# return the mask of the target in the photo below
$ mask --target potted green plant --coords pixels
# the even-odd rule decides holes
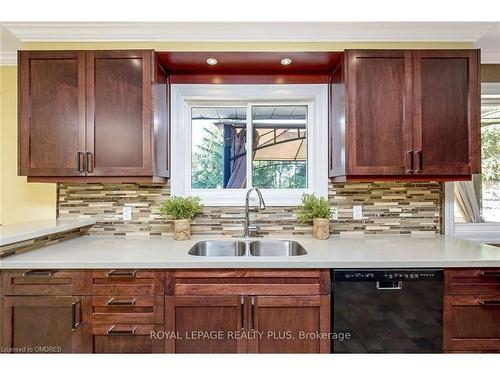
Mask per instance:
[[[329,224],[332,211],[332,207],[328,201],[328,200],[323,197],[317,197],[313,194],[303,194],[301,204],[296,208],[298,222],[305,223],[313,222],[313,237],[317,239],[329,239]]]
[[[186,240],[190,239],[191,235],[190,227],[192,218],[203,212],[203,207],[201,203],[201,199],[198,197],[171,197],[171,198],[161,203],[159,210],[161,215],[174,222],[174,240]]]

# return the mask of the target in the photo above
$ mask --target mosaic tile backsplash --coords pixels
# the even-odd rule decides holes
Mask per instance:
[[[441,228],[441,184],[432,182],[412,183],[382,183],[329,183],[329,198],[337,211],[337,218],[331,221],[330,230],[331,234],[351,235],[374,234],[428,234],[439,233]],[[170,196],[170,185],[102,184],[59,184],[58,189],[58,214],[59,218],[94,217],[98,222],[87,232],[90,236],[149,236],[172,235],[173,226],[159,215],[158,204]],[[204,214],[193,219],[192,234],[241,235],[244,221],[244,207],[205,207]],[[293,207],[269,207],[264,210],[254,214],[252,219],[260,226],[264,234],[303,235],[312,233],[312,225],[297,223]],[[363,205],[363,220],[352,220],[352,205]],[[122,221],[122,206],[132,206],[132,221]]]

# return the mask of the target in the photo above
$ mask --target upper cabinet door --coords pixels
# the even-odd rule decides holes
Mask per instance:
[[[407,172],[411,173],[411,161],[408,154],[411,150],[411,132],[412,88],[411,51],[387,50],[346,51],[347,76],[347,123],[348,175],[403,175]]]
[[[413,52],[414,86],[414,128],[415,172],[427,175],[445,175],[478,173],[480,168],[479,115],[479,50],[418,50]]]
[[[152,61],[153,51],[87,51],[87,124],[86,128],[87,150],[86,160],[87,175],[94,176],[147,176],[152,175],[151,141],[152,137],[152,100],[151,95],[152,73]]]
[[[83,162],[83,153],[85,149],[85,51],[19,51],[19,174],[29,176],[75,176],[84,175]]]

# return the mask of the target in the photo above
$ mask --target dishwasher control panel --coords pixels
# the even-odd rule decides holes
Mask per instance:
[[[357,270],[346,269],[342,270],[334,270],[333,275],[333,279],[336,281],[396,281],[443,280],[443,271],[440,269],[415,269],[395,270],[391,269],[363,270]]]

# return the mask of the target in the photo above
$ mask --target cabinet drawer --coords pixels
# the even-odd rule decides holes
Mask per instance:
[[[87,271],[85,275],[84,290],[86,295],[122,296],[157,295],[164,295],[163,271],[137,270],[109,269],[111,270],[103,270]]]
[[[101,324],[133,323],[138,324],[162,324],[164,313],[164,298],[161,296],[90,296],[85,298],[83,306],[84,319],[84,323]]]
[[[444,299],[444,350],[448,352],[453,351],[469,351],[500,352],[500,294],[495,295],[446,295]]]
[[[164,349],[165,345],[163,340],[155,338],[154,332],[163,331],[163,325],[147,325],[114,324],[110,325],[85,325],[86,345],[87,351],[91,353],[134,353],[138,354],[145,353],[164,353]]]
[[[247,295],[317,295],[330,293],[330,276],[328,270],[302,270],[189,270],[169,271],[166,275],[167,294],[172,295]]]
[[[500,294],[500,268],[483,268],[481,269],[451,269],[445,270],[445,294],[451,294]]]
[[[2,282],[2,295],[78,295],[82,294],[83,273],[80,271],[54,270],[7,270],[1,272]]]

